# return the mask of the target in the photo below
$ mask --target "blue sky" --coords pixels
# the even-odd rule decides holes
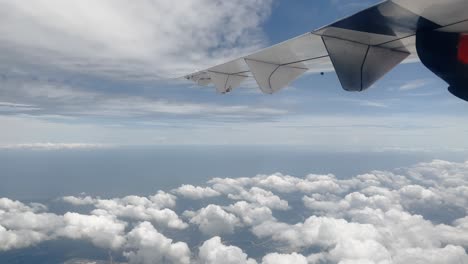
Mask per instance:
[[[309,74],[302,77],[286,89],[272,96],[265,96],[249,85],[225,96],[216,94],[213,87],[196,87],[191,84],[171,79],[294,37],[349,15],[379,1],[299,1],[259,1],[227,3],[204,9],[194,8],[190,2],[173,7],[168,4],[151,5],[144,1],[129,8],[124,1],[66,5],[56,1],[40,1],[30,5],[8,1],[2,4],[2,10],[9,13],[0,29],[0,68],[2,73],[0,91],[0,120],[3,130],[0,136],[0,145],[7,148],[35,146],[84,147],[114,145],[305,145],[328,150],[379,150],[388,149],[455,150],[468,148],[465,136],[468,131],[467,104],[447,93],[447,85],[419,63],[401,65],[365,93],[348,93],[342,90],[337,78],[333,72],[324,76]],[[217,1],[206,1],[207,6]]]

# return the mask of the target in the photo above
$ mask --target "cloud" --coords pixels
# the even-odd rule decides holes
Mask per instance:
[[[32,246],[37,244],[54,238],[56,229],[63,226],[63,222],[62,217],[57,215],[43,212],[46,208],[37,204],[26,205],[18,201],[14,201],[6,198],[0,198],[0,251],[4,251]]]
[[[302,255],[296,253],[288,254],[283,254],[273,253],[265,256],[262,261],[262,264],[306,264],[308,263],[307,258]]]
[[[271,192],[257,187],[253,187],[247,191],[243,190],[238,194],[228,194],[228,198],[235,200],[244,200],[255,203],[272,209],[281,210],[289,210],[288,202],[275,195]]]
[[[246,187],[251,187],[255,179],[244,178],[234,179],[225,178],[227,179],[216,178],[208,182],[213,185],[213,189],[221,193],[226,194],[228,198],[235,200],[244,200],[274,209],[279,210],[287,210],[289,207],[287,201],[283,200],[279,197],[271,192],[258,187],[254,186],[247,190]]]
[[[197,67],[206,67],[199,63],[203,60],[208,65],[215,63],[214,56],[234,57],[257,48],[262,44],[263,37],[258,27],[269,14],[272,1],[266,0],[247,1],[241,0],[230,2],[215,0],[204,0],[196,3],[186,0],[181,1],[176,5],[160,0],[154,1],[146,0],[130,4],[125,1],[111,1],[89,2],[73,1],[67,4],[56,0],[42,0],[27,4],[8,0],[1,3],[0,7],[3,26],[0,26],[0,37],[1,56],[4,62],[14,65],[23,64],[41,64],[64,71],[76,71],[109,75],[120,78],[145,78],[166,77],[170,74],[177,76],[194,71]],[[26,55],[17,56],[22,53]]]
[[[336,101],[345,102],[355,104],[359,106],[369,107],[376,108],[389,108],[388,101],[388,100],[384,102],[382,101],[362,100],[362,99],[342,98],[338,98],[334,100]]]
[[[75,213],[67,213],[63,216],[64,226],[55,231],[59,237],[74,239],[78,239],[91,241],[96,246],[108,249],[120,249],[125,243],[124,231],[127,224],[124,222],[118,220],[114,217],[110,216],[83,215]]]
[[[131,263],[217,263],[221,262],[232,263],[307,263],[311,264],[334,263],[468,263],[468,231],[468,162],[459,163],[438,160],[389,171],[373,171],[351,177],[339,178],[332,175],[321,175],[311,174],[304,177],[296,177],[279,173],[248,178],[217,178],[210,180],[206,186],[184,188],[195,192],[200,199],[186,203],[176,203],[177,197],[185,195],[176,191],[171,194],[161,191],[151,196],[130,196],[107,199],[87,196],[77,197],[63,197],[61,201],[80,207],[81,213],[69,212],[62,214],[51,213],[46,206],[38,204],[27,204],[5,198],[0,198],[0,250],[5,251],[33,246],[49,240],[70,239],[87,241],[98,247],[120,253]],[[207,189],[219,193],[215,200],[203,195]],[[281,201],[287,201],[287,208],[281,205]],[[175,212],[184,212],[182,218]],[[194,251],[199,248],[198,256]]]
[[[112,147],[113,146],[101,144],[76,143],[31,143],[29,144],[12,144],[0,145],[0,149],[15,149],[38,150],[78,150],[83,149],[81,150],[92,149],[100,149]]]
[[[130,4],[123,0],[82,3],[78,1],[72,1],[66,5],[56,0],[41,0],[27,5],[10,0],[0,2],[0,98],[0,115],[7,116],[27,115],[39,122],[46,116],[61,116],[55,122],[93,124],[104,130],[106,123],[113,123],[131,130],[144,123],[134,124],[139,121],[165,120],[166,124],[174,124],[174,118],[191,119],[204,118],[210,122],[214,120],[250,120],[285,115],[291,111],[277,106],[258,105],[232,100],[228,103],[219,104],[208,102],[201,91],[194,92],[187,84],[173,79],[249,53],[266,46],[267,40],[260,27],[270,14],[273,0],[236,1],[206,0],[195,3],[189,0],[183,0],[174,5],[162,0],[146,0]],[[56,142],[54,136],[41,141],[30,139],[44,134],[37,131],[18,143]],[[52,129],[52,134],[61,134],[62,143],[88,142],[81,138],[77,140],[70,139],[72,133],[59,133]],[[25,133],[32,130],[9,127],[10,131]],[[95,137],[101,132],[94,131],[80,134]],[[173,93],[183,85],[184,93]],[[9,143],[8,148],[16,147]],[[129,127],[128,122],[135,123]],[[111,140],[118,144],[119,140]]]
[[[160,233],[148,222],[141,223],[128,233],[127,238],[126,250],[124,254],[129,260],[129,263],[141,264],[162,263],[169,263],[186,264],[190,263],[190,259],[191,253],[189,248],[186,243],[180,242],[173,243],[173,240],[166,237]]]
[[[446,246],[446,247],[438,249],[424,249],[418,248],[410,249],[406,250],[394,259],[394,263],[399,264],[420,262],[421,263],[435,264],[438,263],[466,263],[468,260],[465,249],[461,247],[450,245]]]
[[[254,204],[248,203],[244,201],[241,201],[224,208],[228,211],[232,213],[238,217],[241,221],[244,226],[253,226],[258,225],[264,222],[274,220],[273,213],[271,209],[265,206],[261,206]]]
[[[20,230],[16,231],[8,230],[4,227],[0,225],[0,251],[6,251],[14,249],[26,248],[37,244],[46,240],[47,238],[43,233],[35,231],[29,230]]]
[[[170,102],[163,100],[152,100],[140,97],[125,98],[105,99],[98,102],[97,106],[93,109],[88,110],[82,109],[74,109],[75,115],[90,116],[139,117],[147,115],[164,114],[184,116],[210,115],[215,116],[245,116],[284,115],[289,112],[286,110],[263,107],[259,107],[244,105],[219,105],[207,103],[174,102]]]
[[[3,112],[27,112],[31,111],[40,110],[40,108],[38,108],[33,105],[22,104],[6,102],[0,102],[0,113]]]
[[[71,204],[75,206],[93,205],[96,201],[95,199],[89,196],[83,197],[66,196],[61,199],[65,202]]]
[[[175,193],[186,198],[197,200],[213,197],[219,196],[222,195],[218,192],[209,187],[205,187],[205,188],[197,186],[189,185],[183,185],[178,188],[172,191]]]
[[[190,218],[190,223],[197,225],[199,229],[203,234],[211,236],[217,235],[228,234],[232,234],[235,228],[239,223],[238,218],[234,215],[225,211],[222,207],[215,205],[208,205],[207,207],[203,208],[196,212],[188,211],[184,213],[185,216]]]
[[[380,235],[372,225],[355,223],[351,223],[342,219],[328,218],[312,216],[303,223],[299,223],[294,225],[273,221],[269,222],[265,222],[253,228],[253,233],[260,238],[269,238],[287,245],[293,249],[302,249],[315,246],[327,247],[334,246],[338,243],[347,239],[353,239],[358,240],[369,238],[378,239]]]
[[[432,82],[432,80],[424,79],[420,79],[416,80],[410,81],[400,86],[399,89],[401,91],[409,91],[421,88],[425,86],[426,86]]]
[[[262,117],[287,115],[290,111],[284,107],[255,105],[239,102],[219,104],[197,100],[190,100],[173,95],[165,89],[176,85],[170,84],[154,84],[154,86],[167,86],[161,88],[161,92],[144,90],[141,86],[146,85],[140,83],[119,92],[98,87],[93,83],[64,84],[59,81],[41,80],[27,80],[28,76],[21,76],[13,81],[8,81],[0,87],[0,96],[13,100],[28,102],[28,104],[23,104],[0,102],[0,113],[11,115],[20,114],[27,114],[37,116],[58,114],[70,118],[76,118],[80,117],[90,119],[98,117],[116,118],[137,118],[144,119],[150,117],[171,117],[190,118],[207,116],[212,117],[223,117],[235,120],[240,118],[251,119]]]
[[[75,197],[69,196],[62,198],[63,201],[75,205],[93,205],[96,209],[92,211],[92,214],[102,216],[110,215],[123,219],[142,221],[150,221],[155,224],[161,226],[176,229],[184,229],[188,227],[188,225],[182,221],[174,211],[170,209],[176,205],[176,197],[170,194],[160,191],[157,194],[149,197],[129,196],[123,198],[103,199],[88,197]]]
[[[232,264],[256,264],[257,262],[253,259],[249,258],[240,248],[233,246],[227,246],[223,244],[220,237],[213,237],[212,239],[205,241],[199,249],[199,257],[200,263],[207,264],[215,264],[219,263]]]

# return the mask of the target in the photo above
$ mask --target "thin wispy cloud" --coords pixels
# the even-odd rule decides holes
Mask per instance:
[[[333,100],[344,102],[355,104],[361,106],[367,107],[382,108],[389,108],[390,106],[385,102],[369,100],[360,99],[342,98],[336,98]]]
[[[23,104],[7,102],[0,102],[0,112],[28,112],[38,110],[40,110],[40,108],[36,107],[37,106],[27,104]]]
[[[7,150],[77,150],[98,149],[111,148],[115,146],[102,144],[78,143],[31,143],[29,144],[8,144],[0,145],[0,149]]]
[[[432,82],[432,80],[426,79],[420,79],[416,80],[410,81],[399,87],[400,92],[401,91],[411,91],[417,89],[422,88],[426,86]]]

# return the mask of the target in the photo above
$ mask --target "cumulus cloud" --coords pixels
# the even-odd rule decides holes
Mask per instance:
[[[225,208],[228,211],[232,213],[238,217],[241,221],[244,226],[254,226],[270,220],[274,220],[273,213],[271,209],[265,206],[261,206],[254,204],[248,203],[244,201],[241,201],[236,203]]]
[[[64,226],[56,230],[57,236],[73,239],[78,239],[91,241],[94,244],[99,247],[111,249],[118,249],[122,247],[125,242],[124,234],[126,223],[118,220],[114,217],[106,216],[84,215],[73,213],[67,213],[63,216]]]
[[[205,241],[199,249],[199,257],[200,263],[207,264],[216,264],[220,263],[231,264],[256,264],[257,262],[253,259],[249,258],[240,248],[233,246],[227,246],[223,244],[220,237],[213,237],[211,240]]]
[[[115,216],[119,218],[140,221],[150,221],[158,225],[175,229],[185,229],[188,225],[182,221],[174,211],[170,209],[176,205],[176,196],[160,191],[158,193],[150,197],[128,196],[123,198],[105,199],[93,198],[88,196],[84,197],[75,197],[71,196],[63,197],[62,200],[73,205],[93,205],[96,209],[92,211],[92,214],[107,216],[105,215]]]
[[[90,205],[94,204],[96,201],[96,199],[95,199],[90,196],[81,197],[69,196],[64,196],[66,197],[62,197],[62,200],[67,203],[77,206]]]
[[[22,248],[32,246],[44,241],[54,238],[56,236],[55,232],[56,228],[63,226],[63,221],[62,217],[57,215],[43,212],[47,207],[36,204],[27,205],[20,202],[11,200],[6,198],[0,198],[0,251]]]
[[[218,192],[209,187],[205,187],[205,188],[197,186],[189,185],[182,185],[182,186],[174,190],[174,193],[187,198],[196,200],[213,197],[219,196],[222,195]]]
[[[190,261],[191,252],[187,244],[182,242],[173,243],[173,240],[166,237],[160,233],[148,222],[143,222],[130,231],[127,236],[128,241],[126,245],[126,250],[124,254],[129,260],[130,263],[142,264],[163,263],[188,264]]]
[[[307,263],[311,264],[338,263],[468,263],[468,209],[466,189],[468,185],[468,162],[458,163],[436,160],[428,163],[420,163],[408,168],[391,171],[374,171],[352,177],[338,178],[332,175],[310,175],[300,178],[282,174],[260,175],[250,178],[227,179],[214,178],[204,187],[183,187],[173,190],[173,194],[160,191],[155,195],[146,197],[136,196],[108,199],[87,196],[77,197],[64,197],[62,201],[78,206],[93,207],[89,213],[66,213],[62,215],[48,212],[47,206],[36,204],[27,204],[4,198],[0,199],[0,250],[4,251],[32,246],[47,240],[58,239],[76,239],[88,241],[98,247],[121,252],[132,263],[220,263]],[[176,202],[178,196],[189,198],[187,193],[198,201],[189,201],[189,207]],[[212,204],[209,193],[215,193],[219,204]],[[182,219],[176,212],[184,212]],[[175,241],[171,236],[179,237]]]
[[[353,239],[357,240],[369,238],[370,239],[377,239],[381,236],[372,225],[355,223],[351,223],[343,219],[328,218],[312,216],[303,223],[299,223],[294,225],[273,221],[269,222],[265,222],[253,228],[253,233],[261,238],[270,238],[276,241],[286,244],[293,249],[301,249],[315,246],[328,247],[333,246],[345,239]]]
[[[235,228],[239,223],[238,218],[234,215],[225,211],[222,207],[215,205],[208,205],[207,207],[203,208],[196,212],[188,211],[184,213],[185,216],[190,218],[190,223],[197,225],[202,233],[209,236],[225,234],[232,234]]]
[[[302,255],[296,253],[288,254],[283,254],[273,253],[265,256],[262,261],[262,264],[306,264],[308,263],[307,258]]]
[[[221,193],[225,194],[229,198],[235,200],[243,200],[254,203],[271,208],[277,210],[287,210],[289,207],[287,201],[283,200],[272,192],[261,188],[254,185],[260,180],[257,176],[255,179],[245,178],[234,179],[226,178],[227,179],[216,178],[208,182],[213,185],[213,189]]]
[[[48,238],[46,235],[40,232],[29,230],[8,230],[4,227],[0,225],[0,252],[15,249],[23,248],[32,246],[44,241]]]
[[[237,194],[229,194],[228,197],[235,200],[245,200],[251,202],[274,209],[281,210],[287,210],[289,207],[287,201],[283,200],[278,196],[273,194],[271,191],[267,191],[263,189],[257,187],[253,187],[247,191],[243,190]]]

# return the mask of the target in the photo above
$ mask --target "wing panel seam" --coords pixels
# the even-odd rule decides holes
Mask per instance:
[[[363,79],[364,67],[366,63],[369,52],[369,51],[371,47],[369,44],[367,47],[366,53],[363,60],[361,67],[361,72],[360,76],[361,80],[361,89],[360,91],[361,93],[364,89]]]

